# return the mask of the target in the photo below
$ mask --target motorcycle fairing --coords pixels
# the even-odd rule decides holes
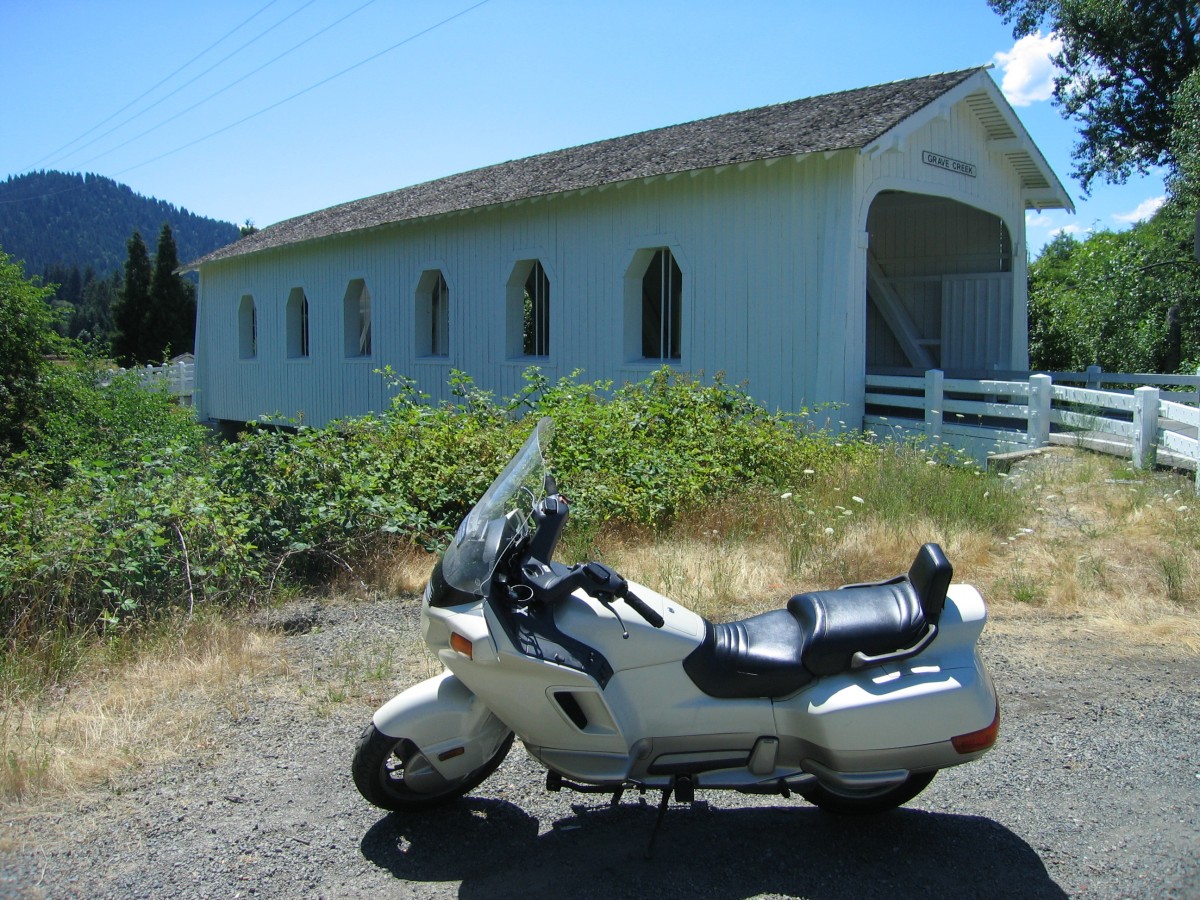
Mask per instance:
[[[601,688],[606,687],[614,671],[606,658],[595,648],[563,632],[556,623],[553,608],[541,604],[520,608],[496,604],[491,607],[511,643],[527,656],[576,669],[594,678]]]

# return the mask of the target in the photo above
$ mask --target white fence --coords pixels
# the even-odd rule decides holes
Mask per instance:
[[[939,370],[930,370],[923,376],[867,375],[865,429],[878,435],[923,436],[929,443],[943,443],[967,451],[980,462],[992,455],[1055,444],[1069,444],[1130,457],[1135,468],[1147,468],[1159,463],[1196,471],[1200,466],[1200,410],[1196,407],[1200,386],[1200,376],[1162,376],[1099,372],[1034,374],[1022,373],[1022,379],[951,379]],[[1073,381],[1086,384],[1143,385],[1124,390],[1068,386],[1057,381]],[[1182,390],[1163,391],[1162,385]]]
[[[190,355],[186,355],[159,366],[147,366],[128,369],[121,368],[112,372],[112,376],[133,372],[140,374],[143,384],[165,384],[167,391],[178,398],[183,405],[191,405],[195,387],[195,361]]]

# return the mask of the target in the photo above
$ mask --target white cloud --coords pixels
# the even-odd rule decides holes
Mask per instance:
[[[1013,106],[1028,106],[1036,102],[1048,100],[1053,94],[1055,70],[1051,57],[1061,51],[1061,40],[1052,33],[1044,36],[1039,32],[1018,39],[1009,52],[997,52],[993,57],[993,61],[1003,72],[1001,90]]]
[[[1053,213],[1048,213],[1038,210],[1026,210],[1025,215],[1026,225],[1027,229],[1044,229],[1052,227],[1056,218]]]
[[[1065,234],[1073,237],[1093,233],[1091,229],[1087,229],[1077,224],[1069,224],[1058,228],[1052,229],[1049,235],[1050,239],[1061,234]]]
[[[1112,217],[1115,221],[1126,224],[1131,224],[1148,219],[1164,204],[1166,196],[1157,196],[1145,200],[1141,203],[1131,212],[1122,214],[1113,214]]]

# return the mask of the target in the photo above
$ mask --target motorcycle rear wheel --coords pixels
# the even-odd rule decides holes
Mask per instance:
[[[453,802],[479,785],[497,769],[510,750],[515,735],[510,731],[492,756],[481,766],[458,779],[448,780],[441,778],[409,739],[391,737],[378,731],[373,724],[368,725],[359,741],[352,762],[353,781],[364,798],[379,808],[396,812],[425,810]]]
[[[905,781],[895,786],[874,791],[852,792],[837,791],[817,782],[797,790],[808,801],[825,811],[841,815],[869,815],[881,813],[895,808],[914,798],[930,784],[936,774],[935,771],[910,774]]]

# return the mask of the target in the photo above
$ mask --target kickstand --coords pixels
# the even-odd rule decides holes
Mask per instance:
[[[693,803],[695,796],[694,783],[689,776],[674,777],[671,784],[663,790],[662,798],[660,802],[656,819],[645,853],[645,859],[651,859],[656,838],[673,794],[681,802]]]
[[[656,837],[670,802],[673,790],[673,785],[664,789],[659,806],[655,823],[648,843],[646,849],[644,858],[649,861],[652,857]]]

